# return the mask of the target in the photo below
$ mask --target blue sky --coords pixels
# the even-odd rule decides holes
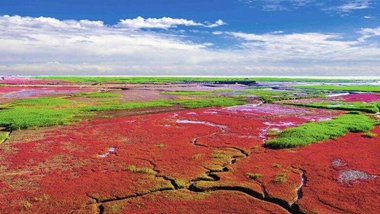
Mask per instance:
[[[334,75],[380,76],[380,0],[237,0],[183,1],[176,0],[146,1],[130,0],[126,2],[118,0],[101,1],[97,0],[68,0],[64,1],[36,0],[14,0],[10,2],[0,1],[0,74],[7,75],[154,75],[273,75],[279,76]]]

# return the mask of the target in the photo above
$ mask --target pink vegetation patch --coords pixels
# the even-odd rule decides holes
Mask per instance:
[[[11,87],[0,87],[0,98],[5,99],[18,99],[34,97],[47,96],[52,95],[71,94],[79,92],[86,91],[87,90],[82,88],[76,87],[15,87],[9,86]]]
[[[360,93],[358,94],[352,94],[341,96],[340,98],[346,102],[373,102],[380,101],[380,95],[376,93]]]
[[[8,76],[0,76],[0,82],[1,84],[18,85],[29,85],[48,84],[59,84],[63,82],[59,80],[50,80],[36,79],[29,77]]]

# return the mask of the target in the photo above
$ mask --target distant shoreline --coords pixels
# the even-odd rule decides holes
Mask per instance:
[[[374,80],[379,79],[380,81],[380,75],[378,76],[269,76],[271,75],[265,76],[260,76],[256,75],[244,76],[238,75],[240,76],[222,76],[224,75],[219,76],[213,75],[214,76],[208,75],[203,75],[205,76],[197,75],[3,75],[1,76],[10,77],[64,77],[131,77],[129,78],[136,77],[154,77],[158,78],[163,77],[161,78],[170,77],[175,77],[182,78],[186,77],[197,78],[286,78],[299,79],[297,78],[304,79],[346,79],[369,80]]]

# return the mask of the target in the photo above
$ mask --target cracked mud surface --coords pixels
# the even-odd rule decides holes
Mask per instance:
[[[4,207],[3,213],[25,212],[30,213],[216,213],[376,213],[373,204],[380,200],[379,179],[361,179],[357,182],[345,183],[339,182],[339,173],[346,170],[356,170],[371,175],[378,175],[380,166],[378,156],[380,149],[378,138],[366,139],[364,147],[361,134],[350,133],[341,138],[296,149],[273,150],[262,147],[263,138],[268,138],[263,131],[269,127],[281,130],[289,126],[295,126],[311,119],[331,117],[339,113],[330,111],[275,106],[276,112],[268,112],[271,106],[265,105],[261,107],[227,108],[212,108],[95,120],[58,128],[44,130],[35,137],[26,138],[21,131],[12,132],[12,137],[2,144],[0,154],[2,162],[0,169],[0,206]],[[372,132],[380,134],[380,128],[376,127]],[[98,156],[109,152],[107,156]]]

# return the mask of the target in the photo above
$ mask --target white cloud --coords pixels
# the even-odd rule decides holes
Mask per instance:
[[[341,35],[337,34],[307,33],[279,34],[250,34],[239,32],[225,32],[226,35],[229,35],[242,40],[241,45],[243,49],[251,50],[256,59],[278,61],[284,62],[287,61],[298,61],[300,62],[309,60],[310,62],[315,61],[325,62],[352,61],[376,61],[380,56],[380,49],[370,45],[360,39],[354,40],[345,40]],[[364,35],[373,35],[379,32],[375,29],[362,30],[368,33]]]
[[[355,11],[359,10],[363,10],[371,8],[371,5],[373,5],[373,0],[340,0],[339,3],[342,3],[337,6],[333,6],[327,7],[322,8],[322,10],[330,12],[332,12],[340,14],[341,16],[345,16]]]
[[[159,18],[160,19],[154,18],[149,18],[145,19],[140,16],[134,19],[121,19],[118,25],[117,26],[137,29],[144,28],[157,28],[166,29],[175,27],[180,25],[187,26],[203,26],[203,24],[195,22],[192,20],[183,19],[179,19],[167,17]]]
[[[205,39],[201,33],[199,37],[195,35],[178,34],[175,29],[157,32],[141,30],[137,28],[104,25],[102,21],[76,20],[60,20],[52,18],[40,17],[0,16],[0,73],[4,75],[21,74],[36,75],[78,74],[117,75],[247,75],[312,75],[333,73],[339,75],[369,75],[379,70],[380,49],[375,41],[370,42],[368,38],[379,35],[380,28],[362,29],[359,33],[362,37],[356,40],[345,40],[344,35],[334,34],[312,33],[293,33],[275,32],[263,34],[249,34],[242,32],[229,32],[215,31]],[[220,46],[213,39],[231,44],[237,44],[237,46],[232,45],[227,48],[213,48]]]
[[[345,14],[350,13],[353,11],[366,9],[371,7],[373,0],[331,0],[327,1],[319,0],[239,0],[247,5],[251,8],[260,8],[265,11],[290,11],[305,7],[315,6],[317,8],[323,11],[332,11]]]
[[[365,19],[375,19],[377,17],[371,16],[364,16]]]
[[[336,9],[339,11],[346,12],[351,12],[355,10],[361,10],[369,8],[370,0],[355,0],[350,2],[337,7]]]
[[[256,8],[261,7],[262,10],[267,11],[281,11],[297,9],[301,7],[309,6],[314,4],[317,0],[239,0],[242,2],[246,4],[250,7],[252,8]]]
[[[380,27],[378,28],[365,28],[360,30],[359,33],[363,36],[359,38],[359,41],[365,42],[366,39],[373,37],[380,36]]]
[[[140,16],[134,19],[121,19],[117,26],[118,27],[137,29],[146,28],[151,28],[164,29],[175,28],[178,26],[199,26],[203,27],[212,28],[218,27],[226,24],[225,22],[220,19],[215,22],[216,23],[210,24],[203,24],[192,20],[173,18],[168,17],[158,18],[150,18],[144,19],[144,18]]]
[[[213,28],[217,27],[228,24],[226,23],[220,19],[218,20],[213,24],[205,25],[205,27],[209,28]]]
[[[223,34],[223,32],[219,31],[215,31],[211,33],[214,35],[219,35]]]

